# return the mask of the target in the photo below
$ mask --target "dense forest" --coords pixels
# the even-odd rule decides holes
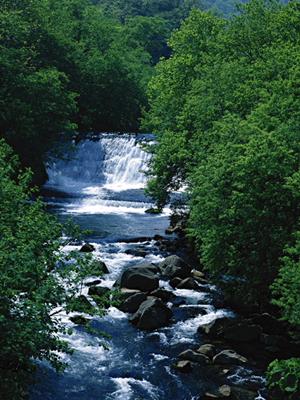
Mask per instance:
[[[300,116],[299,87],[299,38],[300,9],[297,1],[284,6],[273,2],[266,4],[253,0],[249,5],[240,7],[240,15],[228,20],[195,10],[170,40],[172,56],[158,65],[155,76],[149,85],[150,112],[145,115],[144,126],[158,134],[158,144],[153,148],[152,175],[148,190],[157,200],[158,207],[162,208],[168,201],[170,194],[184,185],[188,186],[190,210],[188,221],[188,234],[196,244],[203,267],[221,284],[232,302],[240,306],[268,309],[272,304],[281,308],[283,318],[299,326],[300,277],[299,272],[299,196]],[[272,384],[286,391],[286,399],[299,385],[299,373],[289,388],[288,379],[276,382],[282,369],[286,369],[288,377],[299,370],[299,359],[272,364],[270,370]]]
[[[296,333],[300,323],[300,205],[300,100],[300,6],[298,0],[285,4],[274,1],[253,0],[236,8],[232,1],[184,0],[115,0],[0,0],[0,238],[0,373],[1,377],[0,398],[16,400],[26,398],[26,388],[33,370],[32,359],[47,359],[59,370],[62,366],[56,351],[69,351],[65,343],[58,340],[56,333],[65,329],[49,316],[53,308],[68,303],[71,310],[75,287],[94,266],[91,258],[73,255],[72,264],[62,251],[67,228],[59,224],[44,208],[32,186],[43,184],[47,178],[44,163],[48,152],[62,134],[66,137],[78,132],[123,131],[150,131],[156,134],[157,142],[148,149],[152,154],[147,192],[155,199],[159,211],[168,203],[173,192],[187,187],[188,205],[186,234],[195,247],[203,268],[224,291],[228,302],[243,310],[270,311],[279,319],[285,319]],[[279,399],[297,399],[300,391],[300,359],[272,361],[268,371],[269,384]],[[68,293],[60,281],[73,270],[75,278]],[[78,236],[77,228],[69,227],[70,235]],[[64,266],[57,274],[57,262]]]

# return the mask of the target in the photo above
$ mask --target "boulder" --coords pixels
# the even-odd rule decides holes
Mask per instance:
[[[198,354],[199,353],[203,354],[208,357],[211,358],[216,354],[216,347],[212,344],[205,344],[201,346],[196,350]]]
[[[216,319],[209,323],[199,326],[198,331],[199,333],[203,333],[213,338],[218,338],[223,337],[225,329],[233,324],[233,320],[225,317],[221,317]]]
[[[88,294],[91,296],[99,296],[99,297],[104,295],[110,292],[110,289],[106,287],[96,286],[91,286],[88,291]]]
[[[120,278],[120,287],[132,289],[137,289],[146,292],[151,292],[159,287],[159,280],[156,274],[157,269],[158,268],[151,264],[141,264],[141,265],[130,267],[124,271]]]
[[[85,253],[87,253],[95,251],[95,247],[92,244],[88,243],[84,243],[80,250],[78,251]]]
[[[123,301],[135,294],[142,293],[140,290],[124,288],[121,288],[120,290],[121,298]]]
[[[99,285],[102,281],[100,279],[96,279],[98,280],[95,280],[85,283],[85,286],[89,287]]]
[[[232,387],[231,390],[232,394],[231,395],[232,400],[255,400],[257,397],[257,392],[251,391],[243,388],[237,387]],[[273,399],[275,400],[275,398]]]
[[[130,255],[137,257],[142,257],[142,258],[146,257],[147,253],[145,250],[141,249],[129,249],[125,251],[125,254]]]
[[[206,392],[203,398],[203,400],[223,399],[227,399],[231,398],[231,387],[227,385],[222,385],[217,389],[212,391]]]
[[[135,313],[138,309],[139,307],[147,298],[146,294],[141,292],[142,293],[138,293],[134,294],[126,299],[119,307],[120,310],[124,312],[131,313]]]
[[[214,364],[223,365],[243,365],[247,363],[248,362],[247,358],[244,357],[232,350],[224,350],[214,356],[213,361]]]
[[[159,264],[159,266],[162,272],[163,276],[168,278],[171,279],[177,277],[184,279],[190,276],[191,271],[191,267],[181,258],[175,255],[173,255],[168,257],[163,261]]]
[[[176,278],[172,278],[169,283],[171,287],[175,289],[176,287],[177,289],[177,286],[181,283],[182,279],[178,277],[174,277]]]
[[[224,328],[224,338],[229,341],[240,342],[251,342],[255,341],[259,339],[262,332],[262,328],[258,325],[253,325],[243,321],[238,323],[234,323],[232,326],[228,326]]]
[[[154,330],[164,326],[168,325],[172,316],[172,311],[159,299],[150,296],[147,300],[142,303],[136,313],[131,317],[130,321],[134,324],[140,329],[147,330]]]
[[[75,315],[69,318],[71,322],[72,322],[77,325],[83,325],[83,326],[88,324],[89,321],[90,320],[80,315]]]
[[[165,289],[159,288],[152,292],[151,293],[150,295],[161,299],[162,301],[167,302],[174,298],[176,296],[170,291]]]
[[[179,372],[185,373],[188,373],[192,371],[192,363],[189,361],[187,360],[183,360],[176,363],[175,367]]]
[[[178,289],[185,289],[198,290],[199,288],[199,286],[193,278],[189,277],[182,280],[181,281],[177,286]]]
[[[178,357],[183,360],[187,360],[198,364],[205,365],[209,364],[210,361],[208,357],[203,354],[198,353],[190,349],[189,349],[180,353]]]

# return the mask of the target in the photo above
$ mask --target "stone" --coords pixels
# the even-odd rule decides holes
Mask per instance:
[[[123,272],[120,278],[120,286],[125,287],[131,289],[136,289],[147,292],[151,292],[159,287],[159,280],[156,274],[157,269],[158,268],[151,264],[141,264],[141,265],[130,267]]]
[[[198,353],[190,349],[189,349],[180,353],[178,357],[181,359],[191,361],[198,364],[205,365],[209,364],[210,362],[209,358],[203,354]]]
[[[199,353],[203,354],[208,357],[211,358],[216,354],[216,347],[212,344],[205,344],[201,346],[196,350]]]
[[[177,289],[178,284],[180,284],[182,280],[181,278],[177,277],[173,278],[172,278],[169,283],[171,287],[175,289],[176,287]]]
[[[232,350],[224,350],[214,356],[213,361],[214,364],[223,365],[243,365],[247,363],[249,361],[245,357],[239,354]]]
[[[143,293],[140,290],[124,288],[120,288],[121,299],[124,300],[125,300],[131,296],[138,293]]]
[[[216,319],[211,322],[206,324],[200,325],[198,329],[198,333],[203,333],[213,338],[218,338],[223,337],[225,329],[229,326],[232,326],[233,322],[232,319],[226,318],[227,317],[222,317]]]
[[[193,278],[189,277],[184,279],[177,285],[178,290],[179,289],[185,289],[198,290],[199,288],[199,286]]]
[[[208,392],[206,392],[203,398],[203,400],[223,399],[227,399],[231,398],[231,387],[228,385],[223,385],[218,388],[218,389]]]
[[[142,293],[138,293],[134,294],[126,299],[119,307],[120,310],[127,313],[135,313],[138,309],[139,307],[147,298],[146,294],[141,292]]]
[[[129,320],[140,329],[145,330],[154,330],[164,326],[168,325],[172,317],[172,312],[160,299],[152,297],[148,297],[147,300],[142,303],[137,311]]]
[[[91,244],[89,243],[84,243],[80,250],[78,251],[82,252],[87,253],[95,251],[95,247]]]
[[[100,279],[96,279],[98,280],[95,280],[85,283],[85,286],[89,287],[99,285],[102,281]]]
[[[260,336],[262,332],[262,328],[258,325],[253,325],[243,321],[238,323],[234,323],[232,326],[228,326],[224,328],[224,338],[229,341],[240,342],[251,342],[259,340]]]
[[[164,277],[166,277],[170,279],[177,277],[184,279],[190,276],[191,271],[191,267],[181,258],[175,255],[173,255],[168,257],[163,261],[159,264],[159,266]]]
[[[175,367],[179,372],[185,373],[188,373],[192,371],[192,363],[189,361],[187,360],[183,360],[176,363]]]
[[[87,324],[89,321],[90,320],[80,315],[75,315],[69,318],[71,322],[72,322],[77,325],[87,325]]]
[[[99,297],[104,295],[110,292],[110,289],[106,287],[96,286],[91,286],[88,291],[88,295],[93,296],[99,296]]]
[[[232,387],[231,390],[232,393],[231,398],[233,400],[255,400],[257,397],[257,392],[251,391],[243,388],[237,387]],[[273,399],[275,400],[275,398]]]
[[[142,257],[142,258],[146,257],[147,253],[145,250],[141,249],[129,249],[125,251],[125,254],[130,255],[137,257]]]
[[[165,289],[159,288],[149,294],[152,296],[160,298],[162,301],[167,302],[173,299],[176,296],[170,291]]]

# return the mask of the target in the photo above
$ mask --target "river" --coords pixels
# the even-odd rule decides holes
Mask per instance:
[[[172,367],[178,355],[181,351],[199,344],[198,326],[220,316],[231,315],[229,310],[217,309],[212,305],[209,293],[182,289],[174,291],[176,295],[184,300],[184,304],[173,308],[175,322],[168,327],[149,333],[138,330],[129,323],[127,315],[112,306],[105,316],[93,318],[93,327],[99,329],[111,335],[111,339],[107,341],[108,350],[103,344],[104,339],[87,332],[84,327],[74,325],[67,315],[60,317],[66,326],[72,328],[73,334],[63,336],[75,351],[72,355],[63,355],[68,366],[63,374],[57,374],[47,363],[40,363],[36,384],[32,387],[30,400],[151,400],[167,400],[200,399],[205,390],[215,386],[204,371],[198,376],[176,373]],[[144,189],[146,182],[145,170],[150,156],[142,149],[141,144],[146,136],[102,134],[93,139],[81,140],[65,160],[52,160],[48,167],[49,180],[44,189],[45,199],[49,207],[62,221],[70,217],[84,229],[92,230],[87,239],[96,247],[95,255],[105,262],[109,269],[109,274],[104,275],[101,285],[111,287],[124,268],[146,261],[157,263],[168,254],[160,252],[154,240],[147,240],[142,243],[128,243],[128,239],[145,236],[164,235],[168,224],[169,209],[158,215],[148,214],[144,211],[152,206],[150,199],[145,196]],[[144,250],[147,254],[145,258],[130,255],[126,250],[138,248]],[[167,282],[161,281],[161,286],[173,290]],[[261,379],[250,374],[247,379]],[[233,379],[245,379],[237,374]]]

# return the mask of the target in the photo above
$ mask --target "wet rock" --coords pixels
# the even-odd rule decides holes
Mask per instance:
[[[152,214],[161,214],[162,210],[161,212],[161,209],[155,208],[150,208],[146,210],[145,209],[145,213]]]
[[[147,253],[145,250],[141,249],[129,249],[125,251],[125,254],[130,255],[137,257],[142,257],[142,258],[146,257]]]
[[[213,361],[214,364],[225,365],[244,365],[248,362],[247,358],[246,358],[232,350],[224,350],[214,356]]]
[[[95,247],[91,244],[89,243],[84,243],[80,250],[78,251],[82,252],[87,253],[95,251]]]
[[[184,279],[190,276],[191,271],[191,267],[181,258],[175,255],[173,255],[168,257],[163,261],[159,264],[159,266],[162,272],[163,276],[164,276],[170,279],[177,277]]]
[[[196,350],[199,353],[203,354],[208,357],[211,358],[213,358],[216,353],[216,347],[212,344],[205,344],[201,346]]]
[[[192,371],[192,363],[189,361],[187,360],[183,360],[176,363],[175,367],[179,372],[185,373],[188,373]]]
[[[252,391],[242,388],[236,387],[232,387],[231,389],[232,393],[231,396],[232,400],[255,400],[257,397],[257,392]],[[273,399],[275,400],[275,398]]]
[[[136,289],[147,292],[151,292],[159,287],[159,280],[156,274],[157,267],[151,264],[141,264],[141,265],[130,267],[124,271],[120,278],[120,286],[131,289]]]
[[[177,288],[180,289],[185,289],[198,290],[199,288],[199,286],[193,278],[189,277],[184,279],[178,284],[177,283]]]
[[[95,280],[85,283],[85,286],[89,287],[99,285],[102,281],[100,279],[96,279],[98,280]]]
[[[120,310],[124,312],[131,313],[135,313],[143,302],[147,299],[147,297],[145,293],[137,293],[127,298],[119,307]]]
[[[203,272],[196,270],[192,270],[191,273],[192,277],[198,282],[204,284],[208,284],[209,282],[206,278],[205,280],[205,276]]]
[[[143,293],[140,290],[124,288],[121,288],[120,291],[121,295],[121,299],[124,300],[125,300],[133,295],[139,293]]]
[[[243,322],[234,323],[233,325],[224,327],[224,338],[229,341],[242,342],[252,342],[258,340],[262,332],[262,328],[258,325],[252,325],[246,322],[241,321]]]
[[[203,400],[223,399],[227,399],[231,398],[231,387],[227,385],[223,385],[214,391],[206,392],[203,398]]]
[[[151,293],[150,295],[161,299],[162,301],[167,302],[173,300],[175,296],[172,292],[165,289],[159,288],[152,292]]]
[[[172,311],[159,299],[150,296],[147,300],[142,303],[136,313],[131,317],[130,321],[134,324],[140,329],[147,330],[154,330],[164,326],[168,325],[172,316]]]
[[[178,357],[183,360],[186,360],[194,362],[198,364],[205,365],[209,364],[210,362],[209,358],[203,354],[198,353],[190,349],[189,349],[180,353]]]
[[[174,277],[176,278],[171,279],[169,283],[171,287],[175,289],[176,287],[177,289],[177,286],[181,283],[182,279],[178,277]]]
[[[110,289],[106,287],[96,286],[91,286],[88,291],[88,294],[91,296],[99,296],[99,297],[104,295],[110,292]]]
[[[199,326],[198,331],[199,333],[203,333],[213,338],[218,338],[223,337],[225,329],[226,328],[230,326],[232,326],[233,320],[225,317],[221,317],[209,323]]]
[[[72,322],[77,325],[83,325],[83,326],[88,324],[89,321],[90,320],[80,315],[75,315],[69,318],[71,322]]]

